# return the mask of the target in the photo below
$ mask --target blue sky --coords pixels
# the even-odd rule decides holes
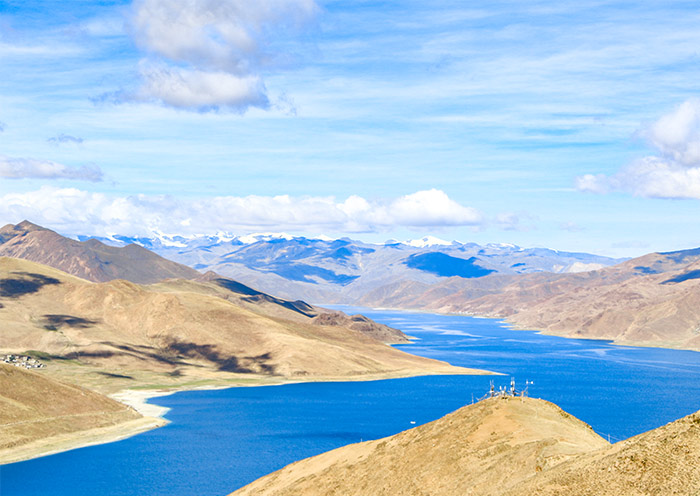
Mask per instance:
[[[434,236],[482,243],[503,242],[622,256],[700,246],[700,232],[695,229],[700,212],[700,9],[696,2],[403,2],[283,0],[146,0],[138,1],[0,1],[0,223],[28,219],[67,234],[201,234],[271,231],[351,237],[371,241]]]

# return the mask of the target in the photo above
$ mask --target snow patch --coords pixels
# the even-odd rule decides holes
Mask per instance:
[[[405,241],[403,244],[414,247],[419,248],[423,248],[431,246],[449,246],[457,243],[453,241],[448,241],[432,236],[425,236],[423,238]]]

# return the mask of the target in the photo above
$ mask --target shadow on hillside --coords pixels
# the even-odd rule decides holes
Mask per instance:
[[[0,279],[0,297],[11,298],[18,298],[24,295],[38,292],[43,286],[59,284],[62,282],[57,279],[40,274],[24,272],[12,272],[20,277]]]
[[[169,355],[165,355],[158,349],[151,346],[141,345],[132,346],[124,344],[120,344],[107,341],[104,341],[99,343],[120,350],[120,352],[109,352],[112,356],[117,355],[125,355],[134,357],[143,360],[153,359],[159,362],[171,365],[182,365],[186,363],[180,360],[171,354]]]
[[[75,316],[58,314],[46,314],[43,316],[45,321],[44,328],[48,330],[55,331],[65,326],[73,328],[78,328],[83,329],[92,327],[100,322]]]
[[[186,357],[198,359],[204,359],[218,365],[218,370],[222,371],[238,373],[252,373],[275,374],[275,365],[268,363],[271,357],[269,353],[262,354],[257,356],[238,357],[234,356],[226,356],[217,351],[215,346],[206,344],[202,345],[189,342],[177,341],[173,341],[168,344],[168,349]]]
[[[124,379],[128,379],[133,380],[134,378],[133,376],[118,374],[100,371],[98,371],[97,374],[107,377],[112,378]]]
[[[258,304],[266,302],[278,305],[285,308],[301,314],[305,316],[313,318],[318,314],[313,307],[301,300],[293,301],[281,299],[253,289],[238,282],[230,279],[222,278],[218,278],[212,281],[224,288],[236,294],[243,295],[242,300],[248,302]]]

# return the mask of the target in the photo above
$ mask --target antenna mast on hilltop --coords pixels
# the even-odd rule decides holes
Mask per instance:
[[[512,397],[526,397],[528,394],[528,388],[530,384],[533,384],[533,381],[525,381],[526,388],[520,391],[517,391],[514,377],[511,377],[510,386],[509,388],[500,385],[498,391],[496,391],[493,379],[490,382],[490,388],[487,394],[478,400],[479,401],[489,398],[494,398],[494,397],[506,399]]]

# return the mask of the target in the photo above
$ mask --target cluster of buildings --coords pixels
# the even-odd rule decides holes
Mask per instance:
[[[44,368],[45,364],[36,359],[29,356],[23,355],[19,355],[9,354],[2,357],[2,362],[8,364],[18,367],[22,367],[28,369],[40,368]]]

